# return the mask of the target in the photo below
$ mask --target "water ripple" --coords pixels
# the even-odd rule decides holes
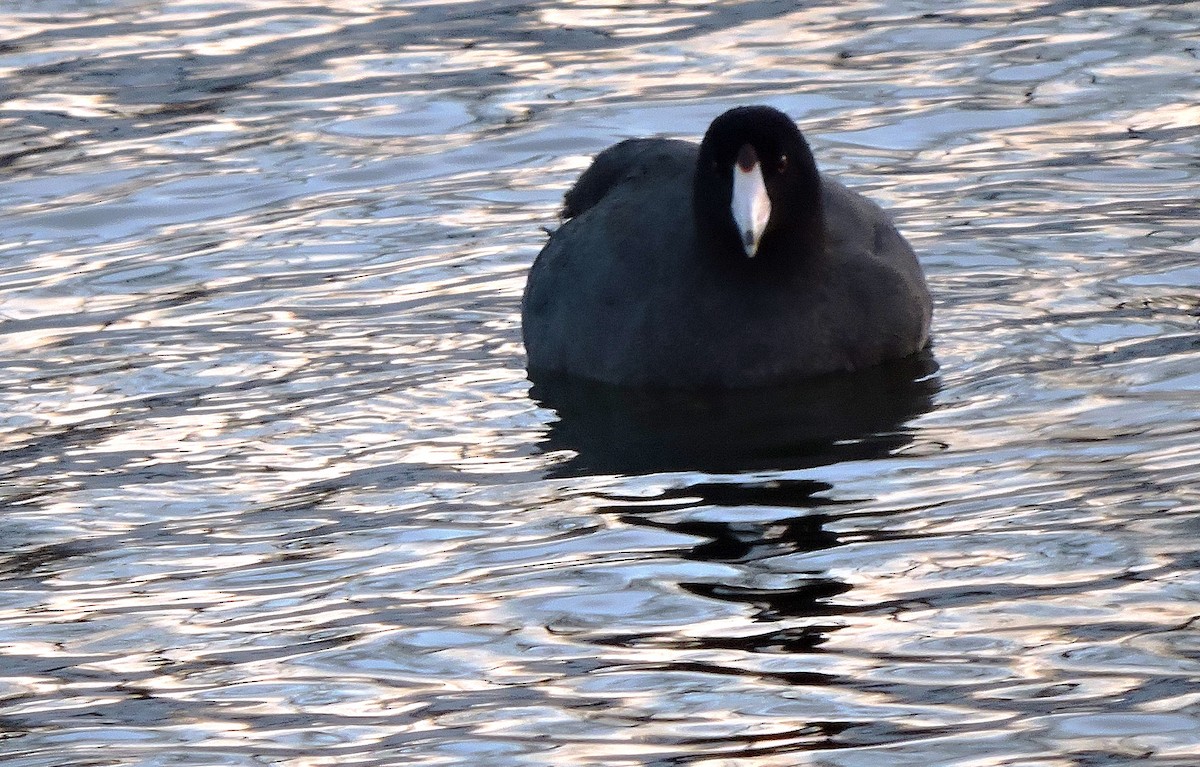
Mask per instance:
[[[1193,767],[1197,753],[1198,398],[1196,140],[1194,9],[1187,3],[878,4],[513,2],[355,3],[48,0],[0,9],[7,38],[0,45],[0,221],[0,500],[0,644],[0,756],[12,767],[83,765],[668,765],[1150,765]],[[726,104],[772,102],[799,119],[824,166],[890,207],[921,255],[937,302],[933,355],[861,378],[726,398],[654,397],[524,377],[518,315],[523,278],[568,185],[595,152],[621,137],[657,133],[694,137]]]

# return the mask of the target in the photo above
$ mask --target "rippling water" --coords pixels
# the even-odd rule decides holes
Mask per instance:
[[[832,3],[799,10],[787,2],[391,2],[15,0],[0,10],[0,445],[4,512],[0,519],[0,757],[11,767],[91,765],[860,765],[1185,766],[1200,764],[1200,394],[1200,126],[1196,2]],[[776,104],[802,123],[823,167],[890,207],[922,257],[936,301],[934,367],[876,375],[852,395],[815,386],[744,401],[648,403],[603,392],[557,392],[525,381],[517,312],[523,278],[568,185],[592,154],[621,137],[659,133],[695,137],[728,104]]]

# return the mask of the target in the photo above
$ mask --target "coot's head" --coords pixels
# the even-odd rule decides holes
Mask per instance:
[[[733,108],[713,120],[701,143],[694,182],[693,203],[700,238],[720,254],[760,260],[796,259],[819,249],[823,242],[823,223],[820,200],[819,176],[810,148],[792,120],[780,111],[765,105]]]

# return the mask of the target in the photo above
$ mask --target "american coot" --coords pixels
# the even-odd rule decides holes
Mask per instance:
[[[686,140],[628,139],[600,153],[565,197],[564,223],[550,238],[531,268],[522,304],[523,332],[530,372],[561,373],[622,386],[689,388],[733,388],[785,383],[832,372],[856,370],[915,353],[927,344],[931,312],[931,299],[914,253],[879,206],[818,172],[810,148],[791,119],[771,107],[735,107],[714,119],[699,146]]]

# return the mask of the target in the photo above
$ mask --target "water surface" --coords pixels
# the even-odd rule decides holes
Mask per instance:
[[[1200,295],[1198,5],[1172,2],[834,3],[380,2],[45,0],[0,8],[0,493],[0,647],[0,757],[11,767],[107,765],[821,765],[1194,766],[1200,759],[1200,522]],[[569,184],[593,154],[621,137],[656,134],[697,138],[714,114],[736,103],[772,103],[800,121],[823,167],[889,207],[921,256],[936,300],[934,373],[881,374],[852,393],[809,388],[746,402],[653,404],[532,388],[523,371],[518,305],[524,277]]]

